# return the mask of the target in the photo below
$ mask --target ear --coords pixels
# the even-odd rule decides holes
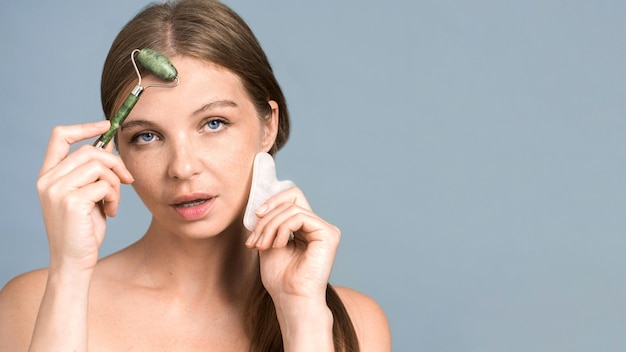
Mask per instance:
[[[275,101],[271,100],[267,102],[271,108],[271,116],[267,119],[262,122],[263,126],[262,147],[263,152],[269,152],[274,144],[278,131],[279,109],[278,105]]]

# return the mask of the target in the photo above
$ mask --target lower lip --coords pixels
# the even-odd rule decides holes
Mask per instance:
[[[202,203],[194,206],[189,207],[173,206],[173,208],[179,216],[188,221],[200,220],[206,216],[210,211],[214,203],[215,198],[212,198]]]

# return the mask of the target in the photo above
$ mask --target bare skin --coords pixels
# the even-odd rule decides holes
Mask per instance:
[[[270,199],[258,214],[260,219],[252,234],[243,227],[242,216],[250,183],[252,161],[256,153],[270,149],[276,136],[278,107],[271,100],[272,116],[262,122],[236,75],[215,65],[184,57],[175,57],[171,59],[179,71],[181,83],[176,89],[147,91],[119,131],[119,157],[106,150],[85,146],[69,154],[70,144],[97,136],[107,130],[108,123],[95,123],[57,128],[53,131],[38,183],[51,254],[51,267],[22,275],[11,281],[0,293],[0,352],[64,350],[89,351],[204,351],[208,346],[214,351],[246,351],[250,342],[244,330],[246,316],[242,306],[260,267],[262,281],[275,303],[286,351],[332,351],[332,317],[325,301],[325,291],[340,238],[339,229],[315,215],[299,188],[292,188]],[[116,216],[120,186],[131,183],[154,217],[145,234],[138,242],[106,258],[98,260],[98,249],[104,237],[107,216]],[[387,321],[380,307],[369,297],[348,288],[337,288],[356,326],[362,351],[390,351],[391,340]],[[290,232],[295,232],[298,241],[289,241]]]

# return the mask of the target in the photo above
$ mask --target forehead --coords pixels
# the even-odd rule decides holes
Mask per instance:
[[[175,88],[181,88],[177,90],[184,90],[188,93],[192,90],[218,94],[221,93],[235,95],[245,93],[243,85],[238,75],[227,69],[214,63],[186,56],[176,56],[170,59],[170,60],[178,72],[179,85]],[[152,75],[148,75],[142,79],[142,86],[146,87],[152,84],[162,84],[167,82],[162,81]],[[159,88],[153,87],[149,90],[156,90]]]
[[[212,101],[227,100],[235,102],[240,107],[253,106],[239,77],[231,71],[213,63],[185,56],[176,56],[169,59],[178,71],[179,84],[174,88],[150,87],[150,85],[154,85],[167,83],[151,75],[142,78],[141,86],[146,87],[129,118],[138,114],[144,115],[166,110],[173,110],[180,114],[186,114]]]

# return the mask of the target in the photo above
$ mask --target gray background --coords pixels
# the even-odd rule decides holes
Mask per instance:
[[[513,1],[358,1],[231,1],[227,2],[248,21],[265,48],[286,93],[293,117],[293,137],[278,157],[280,178],[290,178],[302,187],[318,213],[341,228],[344,235],[332,279],[334,283],[350,286],[373,296],[388,313],[396,351],[626,351],[626,261],[624,257],[626,220],[626,69],[626,5],[624,1],[567,1],[545,0]],[[49,256],[34,184],[52,126],[102,119],[99,103],[99,74],[106,52],[118,29],[145,4],[145,0],[71,1],[23,0],[0,4],[0,115],[1,121],[0,286],[19,273],[47,265]],[[147,226],[148,215],[129,187],[125,187],[120,215],[111,220],[102,253],[108,254],[136,240]]]

